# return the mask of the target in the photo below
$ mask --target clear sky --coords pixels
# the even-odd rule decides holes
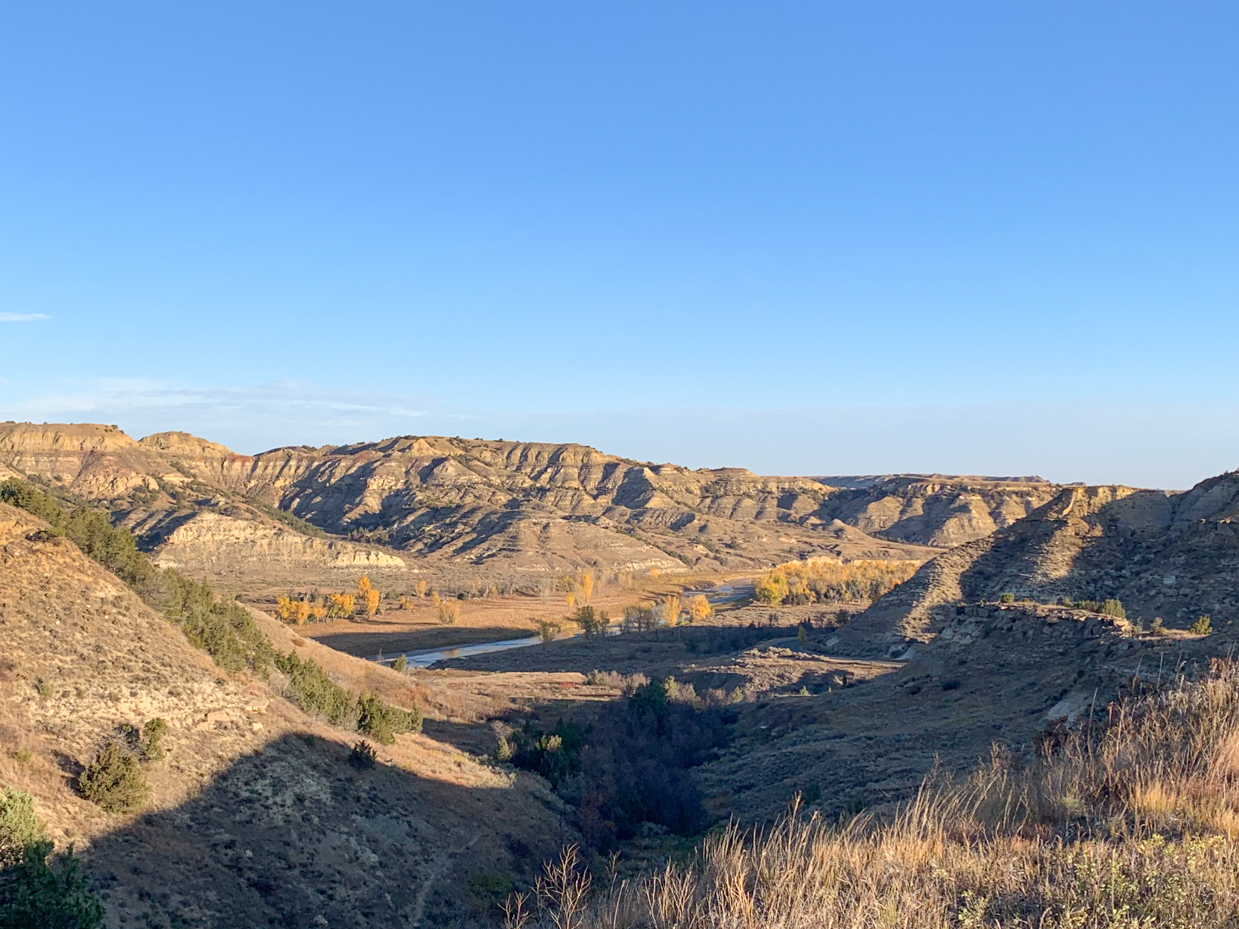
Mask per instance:
[[[585,442],[631,457],[809,475],[900,470],[1039,474],[1056,479],[1182,487],[1239,463],[1239,6],[1231,2],[710,2],[58,3],[0,4],[0,418],[115,422],[134,434],[181,427],[246,451],[422,432]]]

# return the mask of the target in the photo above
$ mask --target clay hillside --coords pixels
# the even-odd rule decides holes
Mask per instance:
[[[889,478],[864,487],[836,488],[810,478],[761,477],[741,469],[696,470],[629,461],[583,446],[419,437],[320,449],[293,446],[248,457],[184,433],[162,433],[136,441],[111,425],[0,424],[0,469],[120,511],[123,521],[162,562],[228,584],[250,575],[290,582],[334,568],[385,574],[484,568],[494,575],[524,578],[589,565],[617,572],[737,572],[808,556],[925,560],[940,548],[983,537],[1043,504],[1058,489],[1044,482],[941,477]]]

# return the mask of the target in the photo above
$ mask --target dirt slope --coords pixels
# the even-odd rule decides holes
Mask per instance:
[[[0,504],[0,631],[5,643],[0,664],[0,783],[31,792],[58,845],[77,844],[108,905],[108,925],[192,926],[323,925],[376,926],[439,925],[485,903],[467,889],[470,876],[491,882],[530,875],[562,836],[556,801],[533,779],[499,771],[426,736],[406,735],[379,751],[380,766],[360,772],[345,762],[353,737],[310,719],[268,684],[246,673],[227,675],[113,577],[63,539],[42,539],[38,520]],[[102,743],[155,716],[168,721],[167,758],[146,765],[153,795],[140,816],[109,816],[76,794],[75,777]],[[286,629],[271,628],[285,637],[274,644],[320,657],[340,684],[369,689],[406,705],[421,685],[395,673],[304,641]]]

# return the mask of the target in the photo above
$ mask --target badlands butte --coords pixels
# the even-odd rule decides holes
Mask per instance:
[[[543,863],[575,844],[597,887],[681,860],[719,824],[768,825],[794,801],[830,819],[864,810],[881,819],[914,794],[930,773],[969,771],[994,748],[1031,765],[1048,743],[1098,722],[1119,695],[1233,652],[1239,603],[1239,474],[1225,473],[1184,492],[1053,484],[1036,478],[927,475],[764,477],[736,468],[700,470],[621,459],[584,446],[410,436],[337,447],[287,447],[249,456],[178,431],[134,439],[111,425],[0,424],[0,560],[0,786],[28,793],[58,850],[74,845],[109,926],[391,926],[503,924],[502,902],[534,888]],[[228,668],[183,618],[124,572],[36,497],[60,510],[99,513],[153,565],[209,586],[249,651]],[[108,743],[123,743],[154,718],[166,725],[165,754],[141,761],[150,793],[125,811],[108,812],[86,797],[79,775]],[[347,699],[372,698],[422,721],[387,733],[310,698],[299,667],[309,662]],[[376,609],[298,623],[288,607],[366,588],[380,591]],[[539,634],[543,644],[476,654],[437,654],[422,668],[421,651]],[[613,634],[572,635],[605,611]],[[711,605],[687,622],[695,596]]]

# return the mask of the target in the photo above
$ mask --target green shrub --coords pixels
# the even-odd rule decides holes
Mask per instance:
[[[1200,615],[1189,627],[1189,631],[1194,634],[1201,635],[1208,635],[1212,632],[1211,618],[1207,615]]]
[[[110,742],[100,751],[79,778],[79,786],[83,796],[109,813],[122,813],[134,810],[144,802],[150,792],[137,758],[118,742]]]
[[[415,715],[383,703],[376,695],[364,694],[358,698],[358,718],[357,731],[370,736],[382,744],[392,744],[395,740],[395,735],[415,729],[414,716]],[[416,728],[420,729],[421,720],[419,712],[416,716]]]
[[[0,500],[37,515],[79,546],[81,550],[129,584],[142,599],[183,630],[191,644],[206,651],[218,666],[232,672],[248,667],[262,674],[272,662],[290,679],[289,694],[307,713],[326,719],[332,726],[356,731],[364,715],[365,725],[386,738],[395,733],[421,729],[422,717],[418,710],[407,712],[380,704],[366,703],[338,685],[312,660],[302,661],[294,654],[282,655],[275,652],[247,609],[238,603],[218,600],[208,583],[192,581],[173,569],[160,569],[138,548],[132,535],[126,529],[113,527],[108,513],[79,506],[67,514],[52,497],[25,482],[10,479],[0,484]],[[158,757],[141,746],[145,757]],[[39,684],[40,694],[52,690]],[[152,750],[159,751],[157,738]]]
[[[499,737],[494,753],[494,759],[498,762],[503,763],[507,763],[511,762],[513,755],[512,746],[506,737]]]
[[[63,513],[53,498],[29,484],[13,478],[9,478],[0,484],[0,501],[27,511],[49,523],[57,534],[63,533]]]
[[[27,847],[21,861],[0,884],[0,929],[95,929],[102,924],[105,909],[92,893],[71,846],[54,869],[48,862],[53,847],[50,841],[42,840]]]
[[[1074,602],[1074,607],[1083,610],[1098,613],[1120,619],[1126,619],[1125,609],[1119,599],[1108,599],[1101,601],[1082,599]],[[1072,605],[1070,600],[1066,600],[1064,605]]]
[[[308,714],[322,718],[332,725],[342,729],[354,730],[357,726],[356,703],[349,692],[333,682],[317,663],[310,659],[302,660],[294,652],[286,654],[277,654],[274,659],[275,666],[289,678],[289,696]]]
[[[1097,612],[1109,616],[1120,619],[1125,619],[1126,615],[1124,607],[1120,600],[1116,599],[1108,599],[1102,602]]]
[[[363,740],[360,740],[353,745],[348,759],[350,764],[361,770],[368,769],[375,767],[377,759],[377,754],[373,746]]]
[[[407,655],[402,654],[393,661],[392,669],[398,673],[404,673],[407,668]]]
[[[275,654],[274,661],[275,666],[289,678],[288,695],[308,714],[326,719],[332,725],[343,729],[360,731],[385,744],[390,744],[397,733],[422,730],[422,713],[416,708],[408,712],[385,704],[376,696],[364,694],[355,699],[349,691],[332,681],[323,669],[311,659],[303,660],[293,652],[286,654]]]
[[[167,722],[161,718],[153,718],[145,723],[142,729],[139,744],[139,748],[144,759],[152,761],[162,759],[166,753],[161,744],[167,730]]]
[[[45,827],[35,814],[32,796],[26,792],[6,787],[0,798],[0,872],[21,862],[27,848],[45,838]]]
[[[999,599],[1000,603],[1006,604],[1015,603],[1015,594],[1008,592],[1001,594]]]
[[[569,619],[580,627],[584,637],[588,639],[598,638],[605,635],[609,624],[609,617],[605,611],[597,611],[591,606],[581,606]]]

